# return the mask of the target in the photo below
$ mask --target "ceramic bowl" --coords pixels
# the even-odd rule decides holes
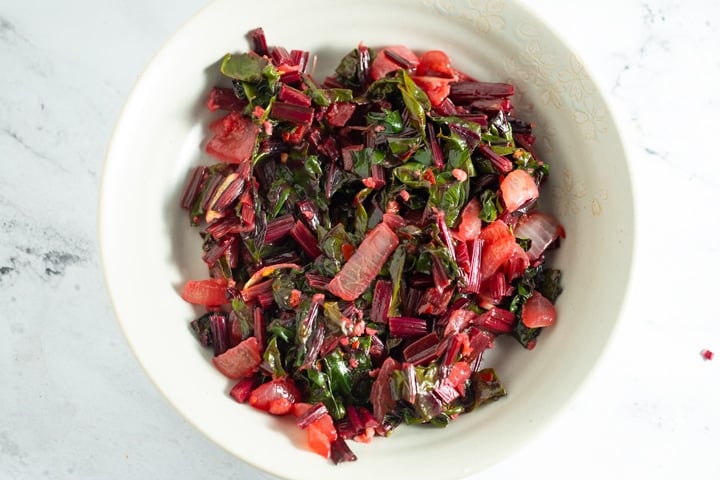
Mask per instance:
[[[260,3],[217,0],[205,7],[166,43],[139,78],[122,112],[109,147],[102,183],[99,224],[102,264],[117,317],[131,347],[149,377],[177,411],[218,445],[259,469],[284,478],[364,479],[372,472],[404,478],[462,478],[507,458],[565,408],[598,360],[619,320],[633,259],[633,202],[626,154],[609,108],[578,57],[545,25],[513,0],[368,0],[353,2],[346,0],[270,0]],[[203,158],[202,147],[210,114],[203,108],[208,90],[219,80],[218,63],[224,54],[248,49],[247,31],[262,26],[270,44],[307,50],[318,56],[317,73],[329,73],[342,56],[360,43],[371,46],[403,44],[415,50],[444,49],[456,67],[477,78],[514,83],[517,116],[536,124],[538,154],[551,165],[551,175],[541,194],[542,207],[557,214],[568,235],[551,264],[564,271],[564,292],[557,301],[558,323],[542,334],[532,352],[502,340],[487,362],[498,370],[510,395],[460,418],[445,429],[401,427],[388,438],[380,438],[367,445],[350,442],[359,461],[335,466],[305,448],[302,433],[287,419],[273,417],[237,403],[226,394],[230,384],[214,367],[187,327],[197,312],[179,297],[179,288],[187,280],[208,274],[200,258],[200,242],[177,203],[189,169]]]

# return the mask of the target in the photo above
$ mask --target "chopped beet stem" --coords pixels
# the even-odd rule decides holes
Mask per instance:
[[[306,222],[309,226],[312,231],[316,232],[320,224],[320,214],[317,205],[314,201],[310,200],[302,200],[297,203],[297,209],[301,217],[305,219]]]
[[[317,239],[307,226],[300,220],[297,220],[295,224],[289,232],[293,238],[301,247],[310,258],[314,259],[320,256],[322,252],[319,247]]]
[[[273,103],[269,113],[270,118],[281,121],[286,121],[298,124],[310,124],[312,121],[315,113],[314,109],[308,106],[304,106],[286,102],[277,101]]]
[[[229,349],[229,335],[227,321],[226,323],[227,317],[223,314],[217,313],[210,316],[210,325],[212,336],[212,342],[214,354],[216,356],[220,355]]]
[[[213,221],[207,228],[207,232],[211,234],[216,239],[220,239],[231,233],[240,233],[242,230],[241,219],[235,215],[231,214]]]
[[[208,169],[204,166],[197,166],[190,174],[181,198],[181,208],[186,209],[190,209],[197,199],[202,190],[203,184],[207,176]]]
[[[494,307],[478,317],[477,322],[479,326],[498,334],[507,333],[511,333],[513,330],[517,321],[515,314],[502,308]]]
[[[296,423],[299,428],[304,429],[308,427],[312,423],[318,419],[322,416],[329,413],[325,405],[321,402],[314,405],[308,409],[305,413],[298,417]]]
[[[334,463],[337,464],[344,462],[356,461],[357,459],[356,455],[353,453],[345,441],[341,436],[339,436],[335,441],[331,442],[331,458]]]
[[[406,347],[403,351],[403,356],[406,362],[416,365],[424,365],[439,357],[438,346],[440,343],[440,339],[436,332],[432,332],[420,338]]]
[[[310,368],[318,358],[325,339],[325,328],[322,324],[318,324],[312,331],[306,346],[306,355],[301,367],[301,369]]]
[[[389,330],[392,335],[401,338],[413,338],[422,336],[428,333],[427,321],[421,318],[407,317],[390,317],[388,320]]]
[[[292,214],[286,214],[273,220],[267,224],[267,226],[264,243],[267,245],[282,239],[288,235],[295,224],[295,220]]]
[[[281,84],[280,90],[278,96],[281,101],[289,103],[306,107],[310,107],[312,102],[311,98],[301,91],[287,85]]]
[[[443,364],[449,367],[456,363],[459,354],[463,345],[463,341],[460,334],[456,334],[449,339],[447,350],[446,348]]]
[[[300,256],[295,251],[291,251],[275,255],[277,256],[268,257],[263,260],[263,264],[266,266],[274,265],[282,263],[297,263],[301,262]]]
[[[482,255],[483,239],[477,238],[468,243],[471,245],[468,247],[470,259],[469,274],[467,279],[467,283],[464,290],[471,293],[479,293],[481,288],[481,283],[482,279],[481,272],[482,263],[481,262]]]
[[[308,65],[309,55],[309,51],[297,50],[291,50],[290,55],[292,59],[293,64],[299,67],[299,71],[304,72]]]
[[[467,104],[481,98],[490,98],[488,99],[509,97],[514,94],[514,88],[511,84],[487,82],[463,81],[451,83],[449,98],[456,104]]]
[[[253,328],[254,336],[258,343],[261,349],[265,349],[267,335],[266,330],[266,325],[264,317],[263,309],[259,306],[255,306],[253,309]]]
[[[470,298],[462,297],[457,299],[437,321],[436,324],[437,327],[443,327],[448,324],[449,319],[453,312],[460,309],[464,309],[470,302]]]
[[[274,296],[271,289],[270,291],[266,291],[262,292],[258,295],[257,300],[260,305],[263,309],[267,309],[271,307],[275,303]]]
[[[433,394],[437,396],[443,403],[447,404],[451,402],[460,396],[459,392],[452,386],[444,382],[442,382],[433,390]]]
[[[228,182],[224,182],[222,186],[224,190],[219,194],[216,192],[217,199],[211,208],[213,210],[222,211],[229,207],[239,198],[243,191],[246,183],[244,178],[238,176],[233,178]]]
[[[458,115],[458,117],[470,122],[478,123],[481,127],[488,127],[488,118],[486,114],[482,113],[474,113],[470,114],[462,114]]]
[[[358,405],[357,410],[363,422],[364,428],[376,428],[381,424],[377,420],[367,408]]]
[[[371,165],[371,177],[370,177],[372,185],[371,186],[376,190],[381,190],[386,184],[386,178],[384,166],[376,164]]]
[[[360,43],[357,50],[358,52],[358,72],[357,70],[358,80],[361,85],[366,85],[370,77],[370,52],[368,48]]]
[[[370,321],[381,324],[387,323],[389,310],[392,297],[393,288],[391,280],[378,280],[375,286],[372,304],[370,314]]]
[[[390,49],[385,49],[384,52],[388,59],[402,68],[408,70],[412,70],[416,67],[412,62],[407,59],[394,51]]]
[[[245,403],[248,399],[251,393],[255,386],[256,380],[256,376],[251,376],[239,380],[237,384],[232,388],[230,392],[230,396],[240,403]]]
[[[232,241],[232,237],[226,237],[219,241],[206,252],[202,257],[203,261],[210,266],[214,265],[225,253]]]
[[[432,274],[435,286],[435,287],[440,293],[451,284],[451,280],[443,263],[439,256],[434,253],[431,254],[432,264]]]
[[[351,405],[346,407],[346,414],[351,426],[354,435],[360,434],[364,429],[364,423],[361,418],[359,412],[355,406]]]
[[[240,292],[242,299],[246,302],[251,302],[257,299],[260,295],[264,293],[268,293],[272,296],[272,287],[273,279],[271,279],[261,282],[255,284],[245,289]]]
[[[403,399],[414,405],[419,389],[416,371],[414,365],[411,363],[405,362],[402,366],[402,370],[405,386],[403,393]]]
[[[509,173],[513,169],[513,165],[511,161],[507,158],[495,152],[490,145],[485,144],[481,144],[479,147],[480,152],[488,159],[499,172],[505,174]]]
[[[486,116],[494,116],[501,112],[505,113],[510,111],[512,106],[508,98],[481,98],[474,101],[470,104],[471,109],[475,109],[481,111]]]
[[[203,196],[200,207],[203,212],[209,209],[214,198],[215,193],[218,188],[223,182],[225,178],[222,174],[216,174],[209,179],[203,191]]]
[[[445,220],[445,213],[442,211],[438,211],[436,214],[436,219],[437,225],[441,235],[441,237],[450,254],[451,259],[454,261],[456,260],[456,252],[453,239]]]
[[[300,72],[292,70],[284,73],[281,76],[280,81],[285,84],[293,85],[302,83],[302,76]]]
[[[231,237],[230,243],[225,252],[225,257],[229,267],[233,269],[238,267],[240,260],[240,248],[241,240],[239,236],[235,235]]]
[[[273,62],[276,66],[286,65],[290,65],[294,64],[293,60],[289,52],[284,47],[280,46],[275,46],[272,51],[271,55]]]
[[[454,116],[459,115],[459,111],[455,105],[450,99],[446,97],[440,104],[435,107],[435,110],[440,114],[444,116]]]
[[[266,39],[263,28],[256,28],[250,32],[251,39],[253,48],[253,51],[259,55],[264,56],[268,55],[268,48]]]
[[[310,287],[317,290],[327,290],[327,285],[331,280],[330,278],[319,275],[318,274],[306,273],[305,277]]]

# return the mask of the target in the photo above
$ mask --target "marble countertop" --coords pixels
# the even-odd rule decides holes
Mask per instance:
[[[136,77],[165,39],[206,2],[202,0],[127,0],[122,2],[7,0],[0,9],[0,223],[0,479],[123,479],[270,478],[220,449],[183,420],[156,391],[135,360],[115,320],[97,259],[97,198],[104,153],[120,109]],[[713,0],[670,1],[610,0],[604,2],[537,0],[525,2],[574,47],[611,103],[626,133],[637,206],[637,263],[624,316],[610,348],[578,396],[552,425],[513,457],[474,478],[720,478],[717,448],[720,444],[720,359],[705,361],[699,353],[706,348],[720,353],[720,319],[714,305],[720,261],[717,197],[720,187],[720,155],[703,143],[712,137],[720,107],[720,3]]]

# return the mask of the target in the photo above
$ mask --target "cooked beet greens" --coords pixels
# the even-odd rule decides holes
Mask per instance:
[[[187,301],[207,307],[207,312],[191,324],[202,344],[213,349],[216,368],[239,382],[230,395],[273,414],[296,414],[299,427],[307,430],[311,449],[337,462],[356,459],[344,440],[385,436],[401,423],[447,425],[454,417],[506,394],[495,372],[482,364],[483,353],[499,335],[510,335],[531,350],[540,332],[556,319],[552,303],[561,292],[559,271],[545,267],[545,251],[557,247],[564,232],[554,216],[536,211],[540,185],[548,175],[548,165],[534,153],[532,125],[512,116],[513,85],[477,81],[454,69],[445,53],[433,50],[418,57],[404,46],[376,50],[361,45],[342,58],[334,74],[320,82],[308,72],[309,52],[267,46],[262,28],[250,34],[253,51],[225,55],[220,68],[228,83],[210,91],[207,107],[222,114],[210,125],[211,135],[205,150],[218,163],[193,169],[180,202],[203,239],[202,257],[208,266],[211,279],[189,281],[182,294]]]

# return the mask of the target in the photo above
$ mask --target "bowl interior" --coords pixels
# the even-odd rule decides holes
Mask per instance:
[[[286,478],[364,478],[368,466],[414,478],[458,478],[483,469],[507,457],[563,408],[597,361],[619,317],[632,262],[633,234],[633,205],[625,152],[606,104],[573,52],[532,15],[510,0],[481,2],[367,0],[363,2],[306,0],[301,5],[290,0],[273,0],[261,6],[228,0],[218,0],[203,9],[171,39],[149,64],[126,103],[108,152],[101,193],[100,236],[103,266],[117,316],[132,348],[149,377],[179,412],[219,445],[261,469]],[[404,44],[416,50],[440,49],[449,53],[458,68],[477,78],[516,84],[516,115],[536,124],[538,154],[551,165],[551,176],[541,195],[541,208],[556,213],[566,228],[567,238],[551,263],[564,271],[564,292],[558,300],[559,322],[540,336],[537,348],[529,353],[512,341],[500,341],[486,364],[495,367],[510,393],[506,399],[462,417],[444,430],[403,426],[388,439],[376,439],[371,445],[351,444],[360,461],[335,467],[305,450],[301,433],[286,419],[274,418],[235,403],[226,393],[231,384],[212,367],[209,356],[189,333],[188,324],[197,313],[177,295],[184,280],[206,276],[198,237],[177,205],[189,168],[205,160],[200,149],[212,115],[203,108],[208,89],[219,82],[218,61],[226,52],[247,50],[246,31],[262,25],[271,44],[309,50],[318,56],[317,73],[329,73],[342,56],[361,42],[369,46]],[[430,451],[443,462],[417,461]]]

